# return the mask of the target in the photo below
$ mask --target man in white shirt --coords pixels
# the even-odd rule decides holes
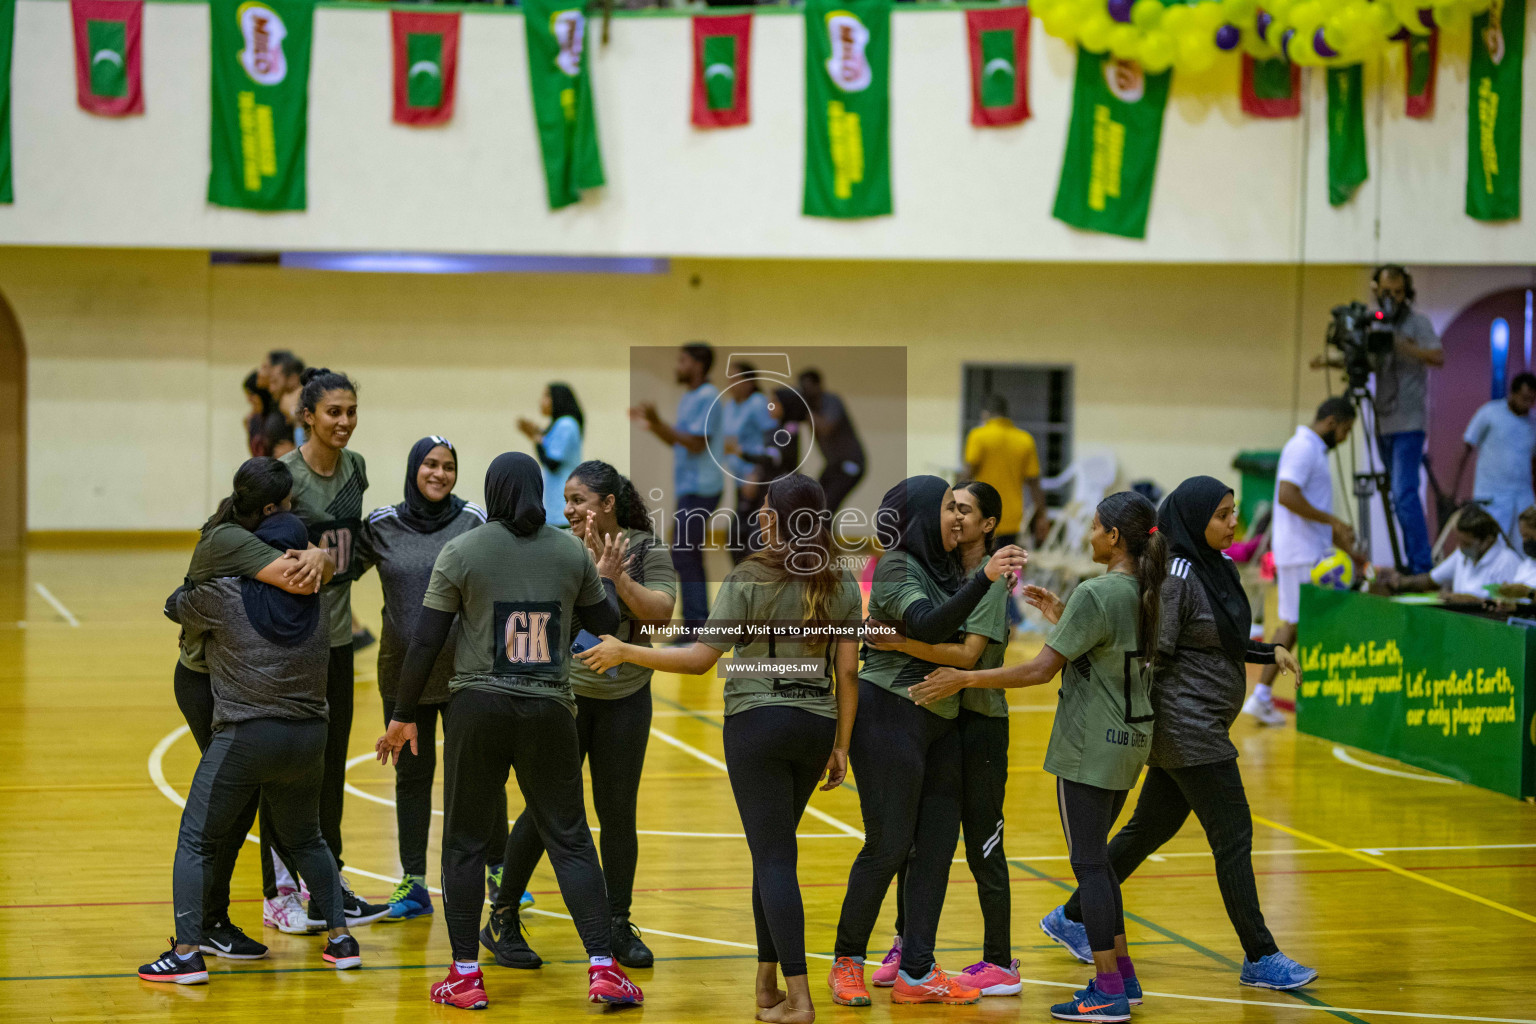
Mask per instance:
[[[1493,596],[1489,588],[1518,582],[1523,576],[1521,558],[1507,546],[1498,525],[1487,511],[1475,502],[1461,509],[1456,530],[1459,549],[1428,573],[1399,578],[1385,570],[1383,574],[1386,587],[1390,594],[1437,590],[1445,592],[1450,600],[1486,600]]]
[[[1276,568],[1280,625],[1272,640],[1292,650],[1296,641],[1301,584],[1309,579],[1312,568],[1336,546],[1353,553],[1356,545],[1352,526],[1332,514],[1333,486],[1328,457],[1330,451],[1347,440],[1355,420],[1355,409],[1347,399],[1336,397],[1322,402],[1311,425],[1301,426],[1283,448],[1279,459],[1271,548]],[[1268,725],[1284,725],[1285,718],[1274,706],[1270,688],[1277,669],[1272,664],[1265,667],[1259,683],[1243,709]]]
[[[1507,538],[1514,537],[1517,517],[1533,502],[1533,459],[1536,455],[1536,424],[1529,415],[1536,404],[1536,375],[1523,373],[1513,378],[1506,399],[1491,401],[1480,407],[1471,419],[1464,435],[1465,448],[1457,476],[1459,481],[1467,459],[1475,449],[1477,457],[1473,494],[1474,500],[1488,510]]]

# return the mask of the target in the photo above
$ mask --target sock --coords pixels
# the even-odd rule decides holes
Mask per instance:
[[[1136,976],[1132,960],[1128,957],[1117,957],[1117,966],[1122,979],[1134,979]]]
[[[328,943],[333,944],[341,943],[345,938],[349,938],[351,936],[347,935],[345,936],[332,937],[328,939]]]
[[[590,966],[599,967],[610,967],[614,965],[614,959],[610,956],[589,956],[589,962]]]
[[[478,961],[459,961],[455,960],[454,965],[457,971],[461,974],[473,974],[479,971]]]
[[[1097,973],[1095,983],[1098,991],[1110,996],[1122,996],[1125,992],[1124,982],[1120,973],[1116,971],[1108,973]]]
[[[898,973],[902,980],[911,985],[916,985],[921,983],[933,974],[933,970],[932,966],[930,969],[922,975],[914,977],[904,970],[899,970]]]
[[[178,952],[176,954],[177,958],[183,962],[189,961],[190,959],[198,954],[199,950],[195,948],[193,950],[185,954]]]
[[[1255,695],[1261,702],[1268,703],[1272,701],[1272,690],[1270,684],[1258,683],[1255,687]]]

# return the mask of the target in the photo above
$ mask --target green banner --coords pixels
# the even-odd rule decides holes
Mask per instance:
[[[413,108],[436,108],[442,104],[444,89],[443,76],[440,69],[444,66],[444,36],[439,33],[407,33],[406,40],[407,68],[415,68],[420,64],[428,64],[439,70],[437,74],[428,73],[407,75],[407,105]]]
[[[1171,71],[1147,75],[1138,63],[1091,52],[1079,47],[1070,126],[1053,215],[1076,228],[1144,239],[1156,171],[1162,127],[1171,79]]]
[[[15,0],[0,0],[0,204],[13,203],[11,120],[11,75],[14,34]]]
[[[737,61],[737,36],[723,34],[706,36],[703,41],[703,60],[705,69],[725,69],[730,73],[705,73],[706,106],[710,110],[728,110],[733,108],[735,100]]]
[[[1490,221],[1517,219],[1520,215],[1520,195],[1522,120],[1522,73],[1525,27],[1525,0],[1494,0],[1488,11],[1473,18],[1469,98],[1466,213],[1476,219]]]
[[[87,20],[86,27],[89,51],[94,56],[104,51],[117,56],[117,60],[93,60],[90,66],[90,89],[93,96],[117,98],[128,94],[128,81],[127,27],[125,21],[105,20]]]
[[[1532,711],[1536,696],[1530,671],[1536,632],[1473,615],[1307,585],[1302,587],[1298,654],[1303,674],[1297,693],[1297,730],[1406,762],[1455,779],[1517,797],[1536,794]]]
[[[210,0],[211,28],[211,169],[207,200],[216,205],[265,211],[304,210],[306,205],[307,99],[314,6],[304,0]]]
[[[1347,203],[1368,176],[1363,97],[1363,66],[1358,64],[1340,68],[1326,68],[1327,100],[1328,182],[1330,204],[1336,207]]]
[[[890,35],[891,0],[807,0],[805,7],[806,66],[806,144],[803,212],[811,217],[856,218],[891,214],[892,208],[889,137]]]
[[[578,202],[581,190],[603,186],[605,180],[597,134],[590,80],[587,20],[583,4],[564,0],[525,0],[523,6],[534,111],[546,176],[548,203],[553,210]]]

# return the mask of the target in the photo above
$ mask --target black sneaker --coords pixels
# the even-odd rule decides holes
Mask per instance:
[[[353,935],[347,934],[335,939],[327,939],[322,952],[322,958],[339,970],[354,969],[359,968],[361,962],[359,945]]]
[[[344,923],[349,927],[356,927],[370,924],[389,915],[391,907],[387,904],[374,905],[363,900],[354,893],[343,877],[340,881],[343,898]],[[329,926],[316,900],[310,899],[307,912],[307,925],[313,929],[323,929]]]
[[[627,916],[614,916],[611,922],[611,944],[614,957],[625,968],[649,968],[654,966],[654,955],[640,938],[640,930],[630,922]]]
[[[539,969],[543,961],[522,937],[522,927],[516,908],[493,908],[489,922],[480,932],[480,942],[488,950],[492,952],[497,963],[504,967],[515,969]]]
[[[351,646],[353,651],[356,652],[363,650],[377,642],[376,639],[369,629],[365,628],[360,631],[352,634]]]
[[[264,958],[268,953],[268,947],[252,939],[226,918],[210,927],[205,929],[203,940],[199,948],[201,952],[224,958],[238,960],[252,960]]]
[[[195,952],[188,958],[184,960],[175,952],[176,940],[172,937],[169,941],[170,950],[153,962],[141,966],[138,971],[139,978],[146,981],[170,983],[181,985],[203,984],[208,982],[208,974],[203,956],[200,952]]]

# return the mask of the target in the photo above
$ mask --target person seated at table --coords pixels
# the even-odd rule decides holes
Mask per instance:
[[[1483,507],[1472,502],[1461,509],[1456,527],[1457,550],[1428,573],[1402,577],[1393,570],[1383,570],[1378,577],[1378,588],[1389,594],[1440,591],[1447,601],[1458,603],[1487,600],[1491,594],[1489,588],[1515,582],[1522,572],[1522,560],[1505,542],[1498,524]]]
[[[1513,581],[1500,587],[1497,597],[1506,602],[1521,602],[1531,600],[1536,594],[1536,504],[1523,510],[1518,517],[1518,531],[1524,557],[1521,558],[1520,567]]]

